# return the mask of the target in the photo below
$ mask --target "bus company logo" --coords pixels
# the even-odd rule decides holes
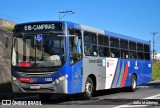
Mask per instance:
[[[89,63],[102,63],[102,60],[101,59],[93,60],[89,59]]]
[[[109,67],[114,67],[114,63],[112,62],[107,62],[106,66]]]
[[[29,105],[27,106],[32,105],[42,105],[41,101],[22,101],[8,100],[2,100],[2,105],[7,106],[13,105],[13,106],[17,105],[21,106],[26,105],[24,106]]]
[[[25,25],[24,28],[25,31],[38,30],[54,30],[55,29],[55,25],[53,24],[40,24],[38,25]]]
[[[31,78],[30,83],[34,83],[38,81],[37,80],[36,78]]]
[[[113,59],[107,59],[107,62],[115,62],[115,60]]]
[[[11,100],[2,100],[2,105],[12,105]]]

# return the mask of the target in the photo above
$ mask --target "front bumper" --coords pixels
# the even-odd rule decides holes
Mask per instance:
[[[22,83],[20,81],[16,80],[12,80],[12,89],[14,93],[63,93],[67,94],[68,92],[68,83],[67,79],[63,79],[65,80],[59,81],[58,83],[54,83],[38,84]],[[38,90],[37,88],[35,89],[34,89],[30,87],[33,86],[39,86]]]

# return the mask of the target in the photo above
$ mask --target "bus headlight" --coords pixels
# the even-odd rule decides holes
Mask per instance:
[[[16,77],[12,76],[11,78],[13,79],[11,80],[17,83],[21,83]]]
[[[18,79],[14,77],[13,78],[12,76],[12,80],[15,81]]]
[[[58,80],[60,81],[65,80],[65,76],[61,76],[63,77],[59,77]]]
[[[57,79],[54,81],[57,83],[59,83],[59,80]]]
[[[66,75],[62,76],[58,78],[54,81],[53,80],[52,84],[60,83],[59,82],[64,80],[69,77],[67,76],[69,75]]]

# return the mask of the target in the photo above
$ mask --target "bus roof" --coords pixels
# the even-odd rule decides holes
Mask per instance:
[[[36,22],[30,22],[26,23],[16,24],[16,26],[28,24],[35,23],[48,23],[59,22],[66,23],[69,28],[74,28],[84,30],[90,32],[94,32],[102,35],[106,35],[112,37],[123,39],[135,42],[146,44],[150,44],[150,41],[147,41],[140,39],[129,36],[124,35],[108,31],[104,30],[102,30],[91,27],[80,24],[67,21],[38,21]]]
[[[124,35],[112,32],[106,30],[102,30],[87,26],[75,23],[70,22],[66,22],[69,27],[73,27],[79,29],[86,30],[84,31],[94,32],[99,34],[106,35],[112,37],[123,39],[135,42],[146,44],[151,44],[149,43],[151,42],[140,39],[129,36]]]

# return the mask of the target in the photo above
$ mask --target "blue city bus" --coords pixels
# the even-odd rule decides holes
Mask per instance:
[[[138,84],[139,85],[151,81],[152,71],[152,64],[150,46],[150,42],[119,34],[103,30],[101,30],[83,25],[71,22],[65,21],[43,21],[39,22],[35,22],[25,23],[15,25],[13,32],[12,53],[11,73],[12,75],[12,84],[13,92],[18,93],[37,93],[43,99],[49,99],[52,95],[57,93],[68,94],[74,94],[81,93],[85,99],[91,99],[95,91],[108,89],[115,88],[126,88],[130,91],[135,91]]]

